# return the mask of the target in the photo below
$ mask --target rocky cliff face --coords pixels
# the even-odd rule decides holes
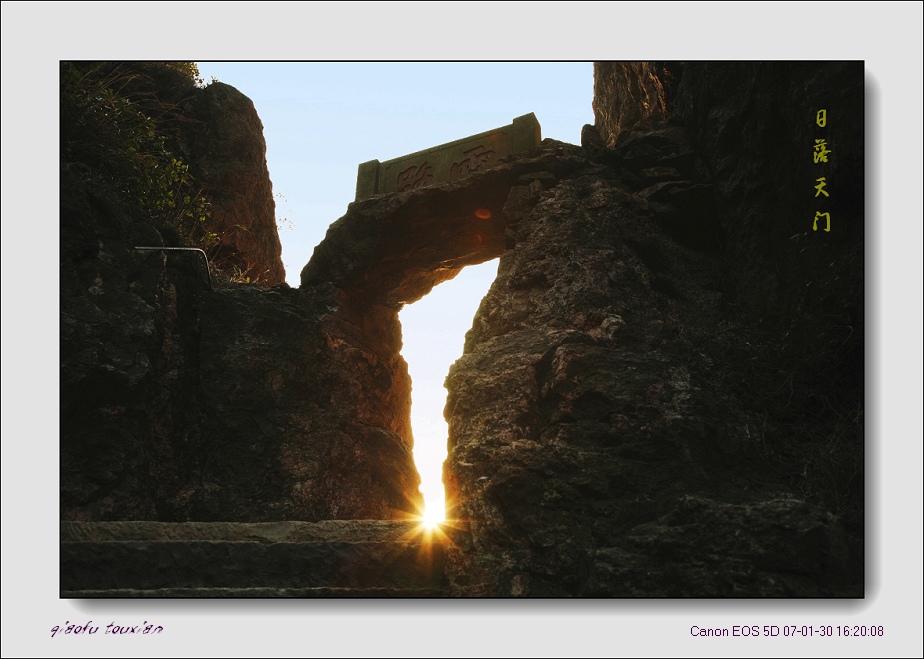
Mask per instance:
[[[185,132],[193,175],[210,201],[212,231],[220,238],[210,250],[210,257],[230,274],[267,286],[285,282],[285,272],[281,257],[281,246],[276,229],[275,204],[265,158],[266,149],[262,124],[251,100],[233,87],[216,81],[196,93],[189,102],[188,112],[196,122],[188,125]]]
[[[275,221],[275,203],[265,157],[264,129],[251,100],[235,88],[217,81],[199,88],[182,63],[120,62],[63,62],[61,66],[61,166],[87,178],[105,180],[118,190],[118,194],[144,208],[168,244],[191,243],[206,250],[213,267],[234,278],[271,286],[286,280]]]
[[[594,105],[595,125],[609,147],[614,146],[617,138],[624,130],[641,125],[652,126],[668,117],[673,106],[674,94],[677,79],[682,73],[682,64],[674,62],[596,62],[594,66]]]
[[[648,63],[597,67],[597,127],[585,127],[580,147],[552,141],[460,180],[355,202],[331,228],[302,273],[301,288],[209,287],[194,258],[129,250],[154,230],[108,189],[88,186],[62,199],[62,516],[70,520],[129,519],[255,521],[402,517],[420,505],[410,453],[409,391],[396,312],[466,266],[500,256],[500,271],[467,336],[464,354],[447,376],[450,455],[444,467],[452,523],[466,530],[446,556],[449,593],[463,596],[858,596],[863,592],[862,64],[766,64]],[[814,168],[813,144],[824,137],[836,156]],[[816,209],[831,212],[832,231],[811,230]],[[812,192],[823,175],[831,193],[819,207]],[[820,106],[829,113],[825,128],[814,123]]]
[[[400,329],[394,311],[355,302],[344,292],[327,287],[297,291],[283,285],[270,290],[251,285],[217,283],[212,291],[197,253],[136,252],[129,245],[155,234],[152,226],[130,220],[132,209],[118,206],[107,190],[89,190],[64,198],[62,211],[61,396],[62,518],[76,520],[240,521],[350,519],[393,519],[419,509],[418,479],[411,456],[412,437],[408,422],[410,383],[400,354]]]
[[[209,278],[199,252],[134,251],[135,246],[162,246],[170,236],[134,198],[113,182],[105,167],[75,147],[77,127],[64,133],[62,148],[61,219],[61,513],[64,520],[259,521],[269,520],[390,519],[416,512],[420,504],[408,416],[410,383],[400,354],[400,328],[393,310],[357,302],[350,295],[331,286],[295,291],[283,284],[271,290]],[[258,264],[269,280],[282,278],[269,178],[266,173],[262,128],[250,101],[228,85],[214,84],[189,96],[191,83],[170,70],[156,69],[151,76],[129,79],[135,98],[158,92],[158,101],[183,112],[187,119],[167,137],[213,200],[211,223],[239,224],[241,242],[225,242],[221,263]]]
[[[514,186],[504,207],[512,246],[502,256],[497,280],[481,306],[461,357],[447,377],[450,456],[444,471],[455,517],[470,524],[474,545],[453,576],[457,594],[560,596],[727,596],[856,595],[862,592],[862,65],[722,65],[690,64],[683,68],[675,105],[663,104],[665,82],[649,66],[613,65],[597,68],[595,107],[603,134],[587,126],[582,149],[559,147],[580,166],[565,176],[546,175],[547,186]],[[826,205],[842,226],[828,235],[810,230],[814,214],[812,154],[816,111],[824,106],[841,127],[826,135],[841,151],[836,165],[822,172],[837,185],[837,204]]]

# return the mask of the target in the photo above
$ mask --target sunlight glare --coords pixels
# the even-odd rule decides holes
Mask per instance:
[[[400,313],[403,339],[402,355],[406,361],[412,382],[412,401],[411,418],[414,440],[414,460],[421,478],[420,490],[424,498],[423,522],[430,527],[445,520],[445,495],[442,479],[442,466],[447,457],[448,427],[443,415],[447,392],[443,385],[451,364],[462,356],[465,337],[479,304],[497,275],[498,258],[482,264],[465,267],[455,279],[443,283],[418,302],[404,307]]]
[[[422,521],[429,528],[435,528],[441,523],[445,521],[445,501],[435,500],[432,497],[426,500],[424,513]]]

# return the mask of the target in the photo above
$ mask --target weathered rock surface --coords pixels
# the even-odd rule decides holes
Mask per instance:
[[[465,179],[352,203],[303,270],[301,288],[208,287],[196,261],[179,255],[137,254],[128,247],[153,230],[108,191],[86,186],[62,198],[62,518],[67,520],[260,521],[403,517],[420,504],[410,454],[409,391],[396,312],[466,266],[501,255],[498,276],[466,337],[465,352],[447,376],[450,457],[444,467],[451,516],[465,531],[443,559],[447,575],[439,590],[457,596],[863,596],[863,119],[861,64],[653,63],[597,67],[597,127],[585,127],[581,147],[551,141]],[[184,554],[212,564],[223,552],[270,565],[266,574],[284,575],[297,568],[304,580],[227,580],[216,568],[199,581],[73,583],[71,592],[210,593],[215,596],[347,594],[312,575],[350,547],[318,555],[299,531],[196,528],[160,533],[141,525],[135,548],[180,566]],[[816,178],[828,177],[833,231],[811,231]],[[823,171],[811,161],[819,104],[828,110],[826,134],[836,156]],[[390,556],[365,549],[357,562],[372,571]],[[395,594],[395,586],[370,579],[354,586]],[[91,564],[93,551],[81,545],[70,558]],[[290,545],[279,556],[260,544]]]
[[[163,246],[165,238],[146,213],[100,177],[92,177],[70,160],[61,176],[61,517],[66,520],[212,520],[241,521],[400,518],[418,512],[421,502],[411,451],[413,440],[409,424],[410,384],[400,351],[400,328],[394,309],[357,302],[346,292],[327,286],[297,291],[283,285],[271,289],[210,281],[199,252],[135,251],[133,246]],[[262,158],[262,140],[252,133],[260,124],[247,100],[223,85],[215,91],[225,113],[214,128],[228,145],[207,149],[204,141],[195,147],[221,160],[222,149],[241,147],[241,158]],[[237,162],[216,167],[215,191],[230,201],[246,193]],[[243,104],[243,118],[234,120],[233,109]]]
[[[209,250],[211,258],[226,272],[265,286],[271,286],[285,281],[285,271],[281,258],[281,247],[276,226],[275,203],[265,157],[266,148],[262,124],[251,100],[235,88],[219,82],[214,82],[203,89],[197,89],[186,105],[189,116],[197,122],[187,125],[184,136],[190,159],[191,172],[210,201],[210,230],[219,236],[219,243]]]
[[[440,283],[454,277],[464,266],[478,264],[499,256],[508,245],[506,204],[511,187],[518,186],[532,194],[556,180],[556,174],[592,164],[563,155],[564,144],[501,159],[498,164],[463,179],[400,193],[380,195],[350,204],[347,214],[331,225],[324,241],[317,246],[311,259],[301,272],[302,287],[331,283],[365,300],[398,308],[419,299]]]
[[[357,308],[343,292],[328,288],[297,291],[286,287],[270,290],[244,285],[227,285],[210,291],[196,255],[134,252],[115,234],[86,256],[62,263],[62,445],[62,516],[66,519],[254,520],[371,518],[390,519],[419,509],[418,478],[410,452],[413,442],[408,420],[410,383],[400,354],[400,328],[393,310],[366,306]],[[75,233],[92,228],[97,236],[116,230],[117,216],[104,213],[76,218],[65,211],[63,225],[73,219]],[[62,253],[76,253],[85,242],[63,231]]]
[[[847,126],[862,126],[862,72],[846,65],[787,67],[781,79],[773,65],[688,65],[683,69],[674,110],[626,112],[618,106],[638,101],[607,96],[607,89],[639,88],[654,99],[659,81],[647,68],[625,65],[616,80],[598,81],[595,108],[613,108],[601,131],[585,128],[584,156],[604,166],[600,171],[579,170],[543,192],[513,188],[506,204],[510,248],[502,255],[497,279],[480,308],[460,359],[447,377],[450,456],[444,470],[453,516],[470,522],[474,550],[450,571],[454,594],[520,596],[861,596],[862,592],[862,203],[835,207],[853,227],[832,238],[811,232],[813,175],[797,163],[812,163],[813,126],[819,102],[835,108],[845,126],[836,137],[842,151],[841,168],[825,172],[845,190],[862,190],[862,167],[862,140]],[[821,253],[829,270],[822,295],[806,294],[802,277],[822,271]],[[703,99],[702,94],[722,85],[746,92]],[[836,99],[798,95],[808,85],[837,94]],[[792,139],[779,140],[778,125],[792,124]],[[806,194],[772,195],[787,183]],[[773,212],[782,206],[790,214],[774,224]],[[789,239],[800,224],[803,244]],[[814,332],[823,339],[792,343]],[[837,322],[822,314],[837,307]],[[812,405],[829,400],[825,413]],[[804,268],[789,272],[798,257]]]
[[[62,165],[82,171],[88,163],[91,169],[110,170],[127,166],[119,158],[130,143],[142,161],[146,152],[164,148],[183,164],[192,180],[187,195],[204,197],[210,217],[200,224],[195,217],[186,217],[181,210],[185,200],[175,198],[171,207],[176,214],[170,221],[188,240],[206,249],[212,264],[228,276],[270,286],[286,281],[275,217],[275,203],[265,157],[266,149],[262,123],[251,100],[234,87],[217,81],[200,89],[188,74],[156,62],[106,62],[79,65],[63,64],[62,75],[88,76],[83,83],[63,88],[62,96],[77,91],[78,106],[62,113]],[[95,85],[110,90],[102,94],[115,97],[111,107],[125,115],[116,131],[132,132],[138,126],[130,118],[137,113],[154,117],[151,134],[128,141],[106,136],[99,147],[93,143],[93,131],[81,133],[89,128],[82,115],[101,109],[79,97]],[[152,187],[171,186],[172,180],[160,180]],[[147,236],[152,246],[165,244],[154,236]],[[87,162],[89,156],[117,162]]]
[[[190,503],[189,519],[228,519],[222,511],[237,510],[236,520],[262,521],[276,519],[389,519],[419,510],[418,476],[411,457],[413,442],[409,421],[410,383],[405,362],[400,356],[400,327],[394,311],[383,307],[356,305],[347,295],[330,287],[301,291],[285,288],[274,292],[246,286],[204,297],[200,312],[200,393],[203,412],[200,441],[209,460],[201,469],[201,487]]]
[[[689,597],[814,597],[858,596],[862,587],[857,572],[856,557],[851,558],[846,537],[835,517],[806,502],[792,499],[769,500],[753,504],[737,505],[686,496],[666,515],[653,522],[635,526],[617,546],[594,549],[593,571],[589,579],[588,596]]]
[[[675,62],[594,62],[594,97],[593,106],[596,126],[602,135],[607,146],[614,147],[616,139],[624,130],[643,123],[650,125],[667,118],[672,105],[675,82],[682,71],[682,64]]]

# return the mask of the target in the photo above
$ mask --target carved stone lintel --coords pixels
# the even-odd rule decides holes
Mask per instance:
[[[465,176],[490,167],[492,163],[505,156],[537,147],[541,140],[541,128],[534,114],[531,113],[517,118],[509,125],[384,162],[372,160],[359,165],[356,193],[356,201],[378,194],[404,191]]]

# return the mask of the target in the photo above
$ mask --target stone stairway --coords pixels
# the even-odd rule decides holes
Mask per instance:
[[[416,522],[406,521],[337,520],[317,522],[280,522],[258,523],[213,522],[168,523],[158,522],[61,522],[61,598],[166,597],[439,597],[447,595],[445,564],[451,541],[442,531],[428,532]]]

